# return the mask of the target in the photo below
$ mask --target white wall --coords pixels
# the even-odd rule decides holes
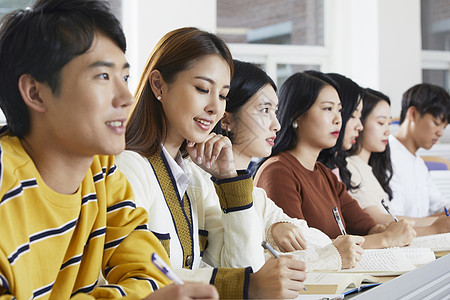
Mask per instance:
[[[124,0],[122,10],[122,24],[127,40],[128,47],[127,52],[127,57],[131,66],[130,90],[134,93],[136,87],[141,73],[150,53],[157,42],[163,35],[171,30],[181,27],[188,26],[194,26],[208,31],[215,32],[216,28],[216,0],[197,0],[193,1],[177,0],[165,0],[161,1],[151,0]],[[0,109],[0,124],[6,122]]]
[[[380,46],[379,50],[380,64],[380,89],[390,96],[392,102],[392,116],[399,116],[401,107],[401,97],[404,91],[414,85],[422,82],[422,77],[421,54],[422,49],[421,40],[421,27],[420,0],[379,0],[379,32]]]
[[[324,71],[338,72],[348,76],[362,86],[377,89],[387,94],[392,99],[392,116],[399,116],[401,96],[406,89],[422,81],[421,51],[420,4],[420,0],[328,0],[326,9],[329,16],[326,26],[328,30],[326,34],[326,42],[330,52],[329,59]]]
[[[328,52],[322,70],[326,72],[337,72],[348,76],[363,86],[378,89],[390,96],[392,102],[392,116],[399,116],[401,96],[406,89],[422,80],[421,68],[420,0],[325,0],[326,28],[325,41]],[[130,90],[134,91],[145,63],[153,47],[163,35],[173,29],[185,26],[195,26],[212,32],[216,32],[216,0],[166,0],[162,1],[148,0],[125,0],[122,8],[123,16],[122,21],[128,44],[127,56],[131,65]],[[0,123],[3,118],[0,111]]]
[[[168,32],[179,27],[192,26],[201,28],[208,31],[215,32],[216,28],[216,1],[212,0],[197,0],[193,1],[177,0],[166,0],[162,1],[150,0],[128,0],[123,2],[122,16],[122,22],[128,45],[127,56],[131,66],[130,88],[133,93],[134,91],[144,66],[153,48],[162,36]]]

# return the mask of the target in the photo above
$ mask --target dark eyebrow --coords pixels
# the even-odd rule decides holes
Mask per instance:
[[[272,102],[268,101],[260,103],[261,106],[265,106],[265,105],[269,106],[273,106]],[[278,107],[278,103],[277,105],[274,106],[277,107]]]
[[[88,66],[90,67],[88,68],[102,67],[106,67],[111,68],[115,67],[115,64],[113,62],[103,61],[97,61]],[[127,62],[123,65],[122,69],[126,69],[130,68],[130,64]]]
[[[194,78],[199,79],[201,79],[206,81],[212,84],[215,84],[216,82],[210,78],[202,76],[197,76]],[[224,85],[223,88],[230,89],[230,85]]]
[[[325,100],[321,102],[321,104],[325,104],[327,103],[333,105],[335,105],[340,106],[338,105],[342,106],[342,103],[340,102],[336,104],[335,102],[327,100]]]

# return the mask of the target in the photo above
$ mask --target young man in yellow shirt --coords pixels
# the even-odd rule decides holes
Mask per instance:
[[[135,207],[132,190],[125,178],[116,168],[113,155],[120,153],[124,148],[125,125],[133,100],[128,88],[129,65],[124,56],[126,41],[119,23],[103,0],[39,0],[29,9],[16,11],[4,17],[0,30],[0,105],[9,124],[1,129],[0,147],[0,299],[70,299],[112,299],[126,296],[130,299],[155,298],[175,298],[179,296],[215,298],[217,294],[214,287],[200,284],[174,285],[162,288],[171,282],[150,262],[151,255],[156,252],[168,262],[168,258],[160,243],[147,228],[148,215],[143,209]],[[101,271],[108,285],[98,286],[97,280]]]

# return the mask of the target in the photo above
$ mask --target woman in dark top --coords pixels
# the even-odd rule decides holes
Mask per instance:
[[[293,217],[305,219],[311,226],[319,229],[328,234],[330,238],[335,238],[343,232],[337,225],[332,212],[333,207],[337,207],[341,216],[344,228],[351,234],[364,235],[365,241],[361,244],[365,248],[380,248],[396,246],[403,246],[409,244],[416,233],[409,224],[403,221],[396,223],[391,223],[386,226],[377,225],[373,219],[359,207],[358,203],[347,193],[345,185],[326,167],[317,160],[319,152],[336,144],[341,128],[341,102],[336,90],[337,84],[328,76],[318,71],[307,71],[302,73],[297,73],[288,78],[281,88],[279,95],[279,119],[281,126],[271,157],[263,163],[256,174],[255,181],[256,185],[265,189],[269,197],[289,215]]]

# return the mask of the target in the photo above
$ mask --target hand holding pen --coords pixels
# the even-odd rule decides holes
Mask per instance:
[[[337,207],[334,207],[332,210],[334,218],[340,229],[342,235],[346,235],[347,234],[345,228],[343,224]]]
[[[145,298],[143,300],[170,299],[183,299],[187,300],[194,299],[219,299],[219,295],[216,289],[213,285],[199,282],[188,282],[185,284],[165,262],[154,252],[151,257],[152,262],[168,279],[172,280],[175,284],[171,284],[156,290]]]
[[[384,199],[381,199],[381,203],[384,208],[387,212],[387,213],[391,215],[395,222],[398,222],[399,221],[397,217],[393,214],[391,212],[389,208],[385,202]]]
[[[172,281],[176,284],[181,284],[179,285],[185,284],[168,265],[155,253],[153,253],[151,258],[152,262],[168,279]]]
[[[272,256],[273,257],[277,259],[280,257],[277,251],[273,249],[273,248],[270,244],[265,241],[262,241],[261,246],[265,249],[269,251]],[[307,288],[303,287],[303,290],[306,291],[306,289]]]
[[[261,246],[265,249],[269,251],[271,255],[275,258],[279,258],[279,255],[276,250],[274,250],[272,246],[268,243],[266,241],[262,241]]]

